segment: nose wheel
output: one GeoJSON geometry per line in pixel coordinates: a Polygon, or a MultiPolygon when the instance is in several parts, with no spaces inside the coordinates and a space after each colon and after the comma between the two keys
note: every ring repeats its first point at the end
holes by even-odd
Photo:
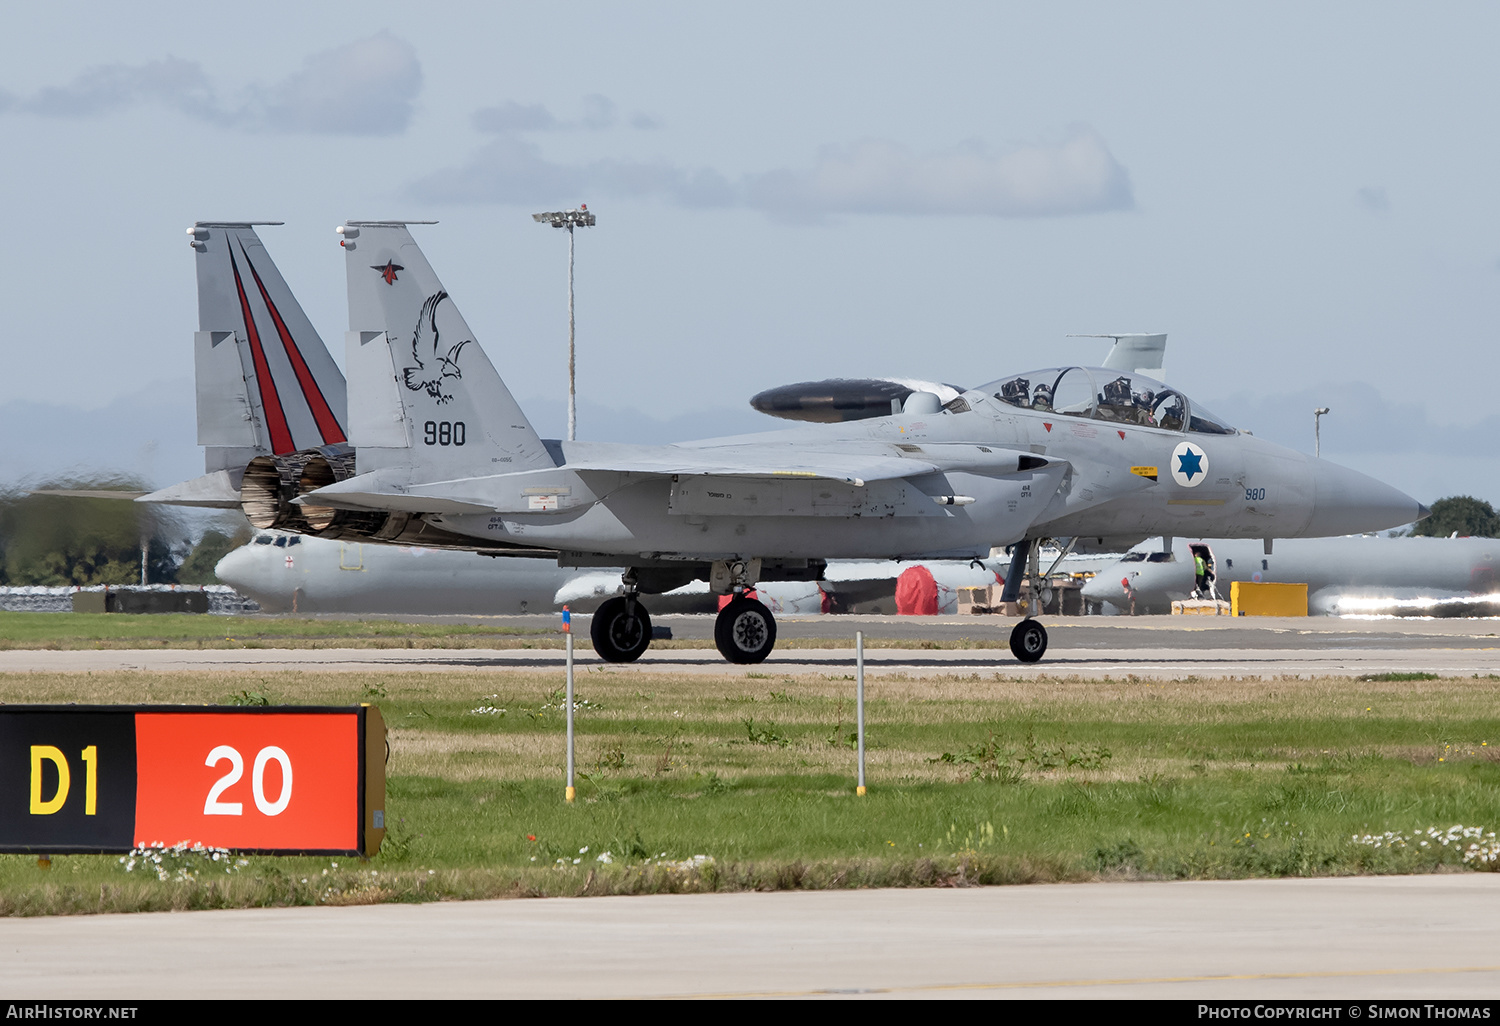
{"type": "Polygon", "coordinates": [[[1028,618],[1020,621],[1013,630],[1009,642],[1012,653],[1021,662],[1034,663],[1040,660],[1045,653],[1048,643],[1047,631],[1043,625],[1033,619],[1028,618]]]}
{"type": "Polygon", "coordinates": [[[593,617],[590,630],[591,638],[596,655],[608,662],[619,663],[635,661],[644,653],[652,640],[652,627],[648,611],[632,596],[611,598],[601,605],[593,617]]]}
{"type": "Polygon", "coordinates": [[[762,662],[773,649],[776,638],[776,623],[769,609],[757,600],[737,596],[720,611],[715,626],[715,638],[716,646],[725,659],[733,663],[752,664],[762,662]]]}

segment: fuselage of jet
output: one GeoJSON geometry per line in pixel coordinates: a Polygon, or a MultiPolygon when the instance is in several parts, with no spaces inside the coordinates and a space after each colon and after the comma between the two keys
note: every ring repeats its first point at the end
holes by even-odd
{"type": "Polygon", "coordinates": [[[1283,539],[1395,527],[1422,515],[1416,501],[1366,476],[1229,428],[1207,434],[1014,407],[977,388],[935,412],[799,428],[671,446],[641,446],[578,442],[548,443],[559,465],[517,473],[423,481],[403,467],[363,474],[319,491],[314,500],[401,509],[451,508],[424,518],[452,533],[495,542],[632,559],[851,558],[980,555],[1025,537],[1101,537],[1137,539],[1151,534],[1283,539]],[[847,480],[833,480],[808,470],[807,454],[851,467],[847,480]],[[860,466],[900,467],[904,462],[911,473],[863,482],[860,466]],[[698,473],[667,474],[680,461],[698,473]]]}

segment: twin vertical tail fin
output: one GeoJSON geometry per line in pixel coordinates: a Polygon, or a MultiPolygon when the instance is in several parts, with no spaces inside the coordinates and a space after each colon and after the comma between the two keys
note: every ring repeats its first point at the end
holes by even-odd
{"type": "Polygon", "coordinates": [[[437,480],[510,472],[556,465],[519,407],[403,222],[350,221],[339,228],[346,254],[350,330],[346,338],[346,362],[350,384],[350,441],[356,448],[359,474],[386,469],[405,471],[410,479],[437,480]]]}
{"type": "Polygon", "coordinates": [[[352,473],[352,457],[347,442],[347,397],[344,377],[260,241],[252,222],[199,222],[188,230],[195,253],[200,329],[194,336],[198,442],[205,447],[206,477],[161,492],[155,501],[184,502],[183,496],[214,496],[216,505],[238,504],[256,527],[302,527],[300,511],[288,502],[300,489],[305,471],[324,484],[352,473]]]}
{"type": "Polygon", "coordinates": [[[199,307],[199,330],[195,335],[198,441],[207,448],[208,470],[242,468],[253,455],[281,455],[347,443],[345,379],[255,232],[252,222],[199,222],[189,231],[195,253],[199,307]]]}

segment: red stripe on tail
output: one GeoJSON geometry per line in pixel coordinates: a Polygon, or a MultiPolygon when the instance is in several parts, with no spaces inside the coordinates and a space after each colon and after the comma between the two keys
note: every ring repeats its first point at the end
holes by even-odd
{"type": "Polygon", "coordinates": [[[282,405],[263,350],[237,265],[231,251],[231,263],[251,349],[254,369],[269,433],[273,454],[280,455],[291,453],[295,448],[282,405]]]}
{"type": "Polygon", "coordinates": [[[263,299],[267,306],[284,349],[296,375],[307,403],[321,434],[324,444],[341,443],[347,441],[344,432],[321,391],[317,382],[269,295],[250,259],[241,248],[263,299]]]}

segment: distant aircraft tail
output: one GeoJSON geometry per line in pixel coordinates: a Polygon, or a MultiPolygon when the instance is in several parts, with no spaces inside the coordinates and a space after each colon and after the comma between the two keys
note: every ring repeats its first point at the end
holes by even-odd
{"type": "Polygon", "coordinates": [[[189,230],[196,259],[200,329],[195,335],[198,443],[206,447],[206,470],[240,472],[254,456],[279,456],[346,443],[346,390],[343,376],[249,222],[198,222],[189,230]]]}
{"type": "Polygon", "coordinates": [[[427,480],[498,473],[556,465],[403,223],[351,221],[340,228],[346,253],[350,330],[346,338],[346,362],[350,384],[350,440],[356,449],[359,474],[386,468],[408,468],[427,480]]]}
{"type": "Polygon", "coordinates": [[[1072,335],[1068,337],[1093,337],[1114,339],[1114,343],[1101,366],[1108,369],[1123,371],[1127,373],[1139,373],[1161,380],[1167,334],[1124,333],[1120,334],[1102,334],[1072,335]]]}

